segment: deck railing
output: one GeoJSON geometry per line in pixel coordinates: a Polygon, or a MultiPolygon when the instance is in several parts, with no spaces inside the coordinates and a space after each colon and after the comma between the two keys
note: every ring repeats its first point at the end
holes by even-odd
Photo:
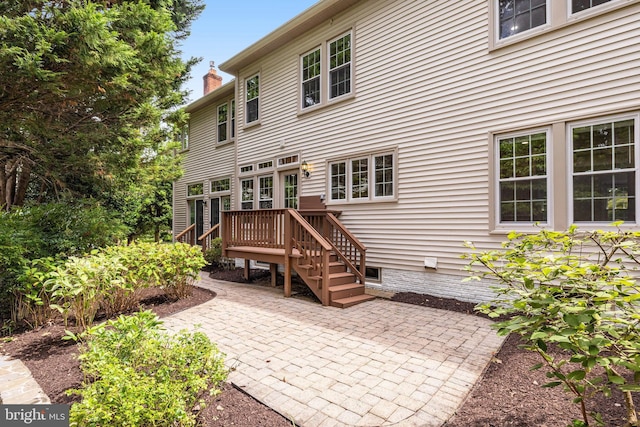
{"type": "Polygon", "coordinates": [[[299,257],[297,263],[306,266],[312,271],[318,279],[322,297],[321,298],[323,305],[330,304],[329,288],[328,284],[330,275],[330,257],[332,250],[332,246],[301,214],[294,210],[287,210],[286,215],[287,219],[286,236],[286,248],[285,253],[290,254],[294,253],[299,257]]]}
{"type": "Polygon", "coordinates": [[[329,241],[338,257],[343,261],[350,271],[358,277],[360,283],[365,284],[366,254],[366,248],[332,213],[328,212],[326,216],[327,228],[325,236],[329,241]]]}
{"type": "Polygon", "coordinates": [[[352,273],[356,275],[360,283],[365,283],[366,253],[366,248],[338,219],[334,213],[327,211],[302,211],[301,213],[305,220],[315,228],[323,237],[327,239],[332,246],[335,253],[348,268],[352,273]]]}
{"type": "Polygon", "coordinates": [[[285,249],[285,209],[274,209],[272,210],[232,211],[224,211],[222,224],[223,232],[223,250],[228,247],[239,246],[244,246],[285,249]]]}
{"type": "Polygon", "coordinates": [[[198,240],[201,244],[203,253],[204,252],[211,247],[211,241],[216,238],[220,237],[220,222],[212,227],[198,238],[198,240]]]}
{"type": "Polygon", "coordinates": [[[175,239],[176,242],[187,243],[192,245],[196,245],[196,226],[197,225],[193,224],[188,227],[176,236],[175,239]]]}

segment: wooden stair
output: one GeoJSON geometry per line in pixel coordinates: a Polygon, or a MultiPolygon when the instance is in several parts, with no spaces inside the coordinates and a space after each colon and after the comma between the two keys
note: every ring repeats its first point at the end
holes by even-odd
{"type": "MultiPolygon", "coordinates": [[[[345,265],[339,261],[336,255],[332,254],[330,258],[328,287],[329,285],[329,305],[340,308],[345,308],[353,306],[357,304],[375,299],[375,297],[370,295],[365,294],[365,285],[357,282],[356,275],[348,271],[345,265]]],[[[317,267],[306,263],[306,259],[303,255],[299,254],[293,256],[294,260],[292,264],[294,269],[298,275],[307,285],[322,302],[322,291],[323,281],[317,267]]]]}

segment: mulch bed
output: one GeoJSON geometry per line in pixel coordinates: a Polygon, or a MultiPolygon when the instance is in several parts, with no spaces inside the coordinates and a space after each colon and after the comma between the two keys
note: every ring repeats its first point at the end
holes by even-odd
{"type": "MultiPolygon", "coordinates": [[[[446,427],[498,427],[505,426],[528,427],[564,427],[580,417],[579,407],[571,402],[572,397],[562,391],[561,387],[549,389],[540,386],[548,381],[543,371],[530,371],[530,367],[539,362],[538,356],[519,348],[519,338],[513,335],[508,338],[462,406],[453,418],[446,423],[446,427]]],[[[65,395],[65,390],[79,387],[83,379],[76,357],[78,353],[73,342],[60,340],[65,328],[59,324],[50,324],[35,330],[12,335],[12,340],[1,345],[0,351],[22,360],[28,367],[36,380],[54,403],[72,403],[78,397],[65,395]]],[[[219,396],[209,399],[206,406],[199,415],[200,424],[206,427],[243,426],[285,427],[293,424],[289,421],[227,382],[219,396]]],[[[173,302],[169,301],[158,295],[149,295],[143,302],[143,308],[149,308],[162,317],[202,303],[214,297],[214,293],[197,287],[190,298],[173,302]]],[[[474,304],[427,295],[411,293],[398,293],[391,299],[400,302],[477,315],[473,310],[474,304]]],[[[603,414],[607,426],[622,426],[625,413],[622,396],[614,394],[611,399],[597,398],[592,402],[591,409],[603,414]]],[[[211,271],[211,278],[247,283],[240,269],[211,271]]],[[[270,286],[269,271],[254,270],[248,283],[264,286],[270,286]]],[[[294,283],[293,287],[295,296],[305,298],[316,297],[301,283],[294,283]]]]}

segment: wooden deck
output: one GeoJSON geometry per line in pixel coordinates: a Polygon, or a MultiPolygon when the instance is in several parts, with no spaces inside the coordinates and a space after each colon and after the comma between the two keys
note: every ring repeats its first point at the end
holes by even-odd
{"type": "Polygon", "coordinates": [[[291,275],[294,270],[320,300],[324,304],[345,308],[374,298],[365,294],[364,277],[366,248],[344,226],[331,211],[316,211],[300,212],[290,209],[274,209],[272,210],[234,211],[223,212],[220,226],[222,241],[222,256],[229,258],[245,259],[245,277],[249,277],[249,260],[265,262],[271,264],[272,282],[274,286],[279,264],[284,266],[284,295],[288,297],[291,293],[291,275]]]}

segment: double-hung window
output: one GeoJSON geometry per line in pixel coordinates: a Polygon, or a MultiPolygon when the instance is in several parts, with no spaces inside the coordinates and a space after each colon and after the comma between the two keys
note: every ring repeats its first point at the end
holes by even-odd
{"type": "Polygon", "coordinates": [[[273,209],[273,197],[274,193],[273,182],[273,176],[271,175],[259,177],[260,194],[259,199],[259,209],[273,209]]]}
{"type": "Polygon", "coordinates": [[[607,3],[612,0],[571,0],[571,13],[574,14],[603,4],[607,3]]]}
{"type": "Polygon", "coordinates": [[[259,121],[259,105],[260,85],[260,81],[259,74],[257,74],[245,80],[245,94],[246,104],[245,119],[245,123],[248,124],[259,121]]]}
{"type": "Polygon", "coordinates": [[[490,8],[490,39],[489,48],[493,48],[524,40],[541,34],[590,17],[624,7],[628,4],[629,0],[492,0],[489,2],[490,8]]]}
{"type": "Polygon", "coordinates": [[[547,0],[498,0],[499,32],[499,38],[502,39],[527,31],[533,28],[541,26],[547,23],[547,0]]]}
{"type": "Polygon", "coordinates": [[[231,109],[231,119],[230,130],[231,138],[234,139],[235,137],[235,116],[236,112],[235,103],[235,99],[234,99],[230,101],[231,109]]]}
{"type": "Polygon", "coordinates": [[[315,107],[329,104],[334,101],[338,101],[348,98],[353,92],[354,67],[353,62],[353,31],[349,31],[316,47],[300,56],[300,110],[311,110],[315,107]]]}
{"type": "Polygon", "coordinates": [[[254,207],[254,181],[253,177],[247,179],[243,179],[240,181],[241,193],[241,210],[252,210],[254,207]]]}
{"type": "Polygon", "coordinates": [[[217,107],[217,142],[223,142],[227,140],[228,115],[228,104],[225,103],[217,107]]]}
{"type": "Polygon", "coordinates": [[[311,52],[302,57],[302,108],[306,108],[321,103],[321,52],[319,47],[311,52]]]}
{"type": "Polygon", "coordinates": [[[329,95],[330,99],[336,98],[342,96],[351,92],[351,72],[352,68],[351,41],[351,33],[347,33],[329,43],[329,95]]]}
{"type": "Polygon", "coordinates": [[[535,132],[501,136],[496,138],[498,158],[498,189],[499,223],[532,223],[536,222],[545,223],[549,222],[548,213],[548,181],[547,174],[548,130],[535,131],[535,132]]]}
{"type": "Polygon", "coordinates": [[[355,157],[347,159],[334,161],[329,163],[329,193],[331,202],[366,201],[375,201],[394,200],[396,175],[395,160],[395,153],[383,153],[355,157]]]}
{"type": "Polygon", "coordinates": [[[569,135],[571,146],[572,185],[573,207],[573,222],[606,222],[617,221],[636,222],[636,213],[637,151],[635,145],[637,141],[638,129],[637,117],[630,116],[569,125],[569,135]]]}

